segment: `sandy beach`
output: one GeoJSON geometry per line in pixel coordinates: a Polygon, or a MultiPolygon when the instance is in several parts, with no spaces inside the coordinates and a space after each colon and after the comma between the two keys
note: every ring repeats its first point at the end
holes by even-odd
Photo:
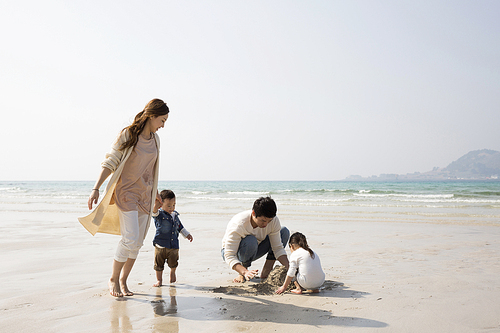
{"type": "MultiPolygon", "coordinates": [[[[82,212],[40,211],[39,210],[1,211],[0,294],[0,326],[3,332],[270,332],[307,332],[324,331],[347,332],[500,332],[500,284],[500,228],[488,222],[424,223],[401,221],[377,216],[370,220],[339,220],[326,222],[321,215],[311,216],[284,211],[279,218],[292,231],[301,231],[307,235],[310,245],[320,256],[328,284],[318,295],[260,295],[251,292],[258,279],[239,285],[232,282],[233,274],[220,257],[220,243],[226,225],[232,214],[210,214],[188,213],[182,215],[182,221],[194,236],[193,243],[180,239],[180,263],[177,273],[178,283],[152,288],[154,282],[152,237],[154,233],[150,230],[130,278],[129,286],[135,293],[133,297],[116,298],[109,296],[107,287],[112,257],[119,237],[101,233],[93,237],[76,221],[82,212]]],[[[252,268],[261,269],[263,261],[258,261],[252,268]]]]}

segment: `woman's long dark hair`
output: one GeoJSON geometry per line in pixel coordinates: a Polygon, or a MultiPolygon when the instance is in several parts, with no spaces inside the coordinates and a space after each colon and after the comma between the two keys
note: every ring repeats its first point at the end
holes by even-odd
{"type": "Polygon", "coordinates": [[[144,109],[135,116],[133,123],[129,126],[123,129],[122,131],[128,131],[129,136],[127,140],[121,145],[120,150],[124,150],[130,147],[133,147],[137,144],[140,134],[144,128],[148,119],[151,118],[160,116],[165,115],[169,113],[169,109],[165,102],[160,99],[153,99],[146,105],[144,109]]]}
{"type": "Polygon", "coordinates": [[[297,245],[302,248],[306,250],[310,253],[312,259],[313,257],[314,259],[314,253],[312,249],[308,246],[306,238],[303,234],[299,232],[295,232],[295,233],[291,235],[289,242],[290,245],[297,245]]]}

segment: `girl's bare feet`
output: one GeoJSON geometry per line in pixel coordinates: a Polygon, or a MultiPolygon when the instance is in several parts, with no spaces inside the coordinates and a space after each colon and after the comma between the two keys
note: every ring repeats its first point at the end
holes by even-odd
{"type": "Polygon", "coordinates": [[[112,296],[117,297],[122,297],[123,295],[120,288],[118,284],[110,279],[108,283],[109,291],[112,296]]]}
{"type": "Polygon", "coordinates": [[[159,280],[154,284],[153,283],[153,287],[158,287],[162,286],[162,282],[163,281],[159,280]]]}

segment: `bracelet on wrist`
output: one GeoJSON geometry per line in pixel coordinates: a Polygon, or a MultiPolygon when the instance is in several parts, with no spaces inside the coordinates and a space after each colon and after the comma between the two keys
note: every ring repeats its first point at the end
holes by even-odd
{"type": "Polygon", "coordinates": [[[99,189],[95,188],[93,189],[92,190],[92,191],[96,190],[99,191],[99,189]]]}

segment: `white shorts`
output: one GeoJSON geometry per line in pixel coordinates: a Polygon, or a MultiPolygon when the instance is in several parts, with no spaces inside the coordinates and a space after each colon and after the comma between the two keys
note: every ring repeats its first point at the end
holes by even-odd
{"type": "Polygon", "coordinates": [[[143,244],[144,239],[146,235],[149,215],[138,211],[129,211],[125,212],[118,210],[119,212],[120,226],[122,238],[118,245],[114,259],[119,262],[124,262],[128,259],[136,259],[138,255],[139,251],[143,244]]]}

